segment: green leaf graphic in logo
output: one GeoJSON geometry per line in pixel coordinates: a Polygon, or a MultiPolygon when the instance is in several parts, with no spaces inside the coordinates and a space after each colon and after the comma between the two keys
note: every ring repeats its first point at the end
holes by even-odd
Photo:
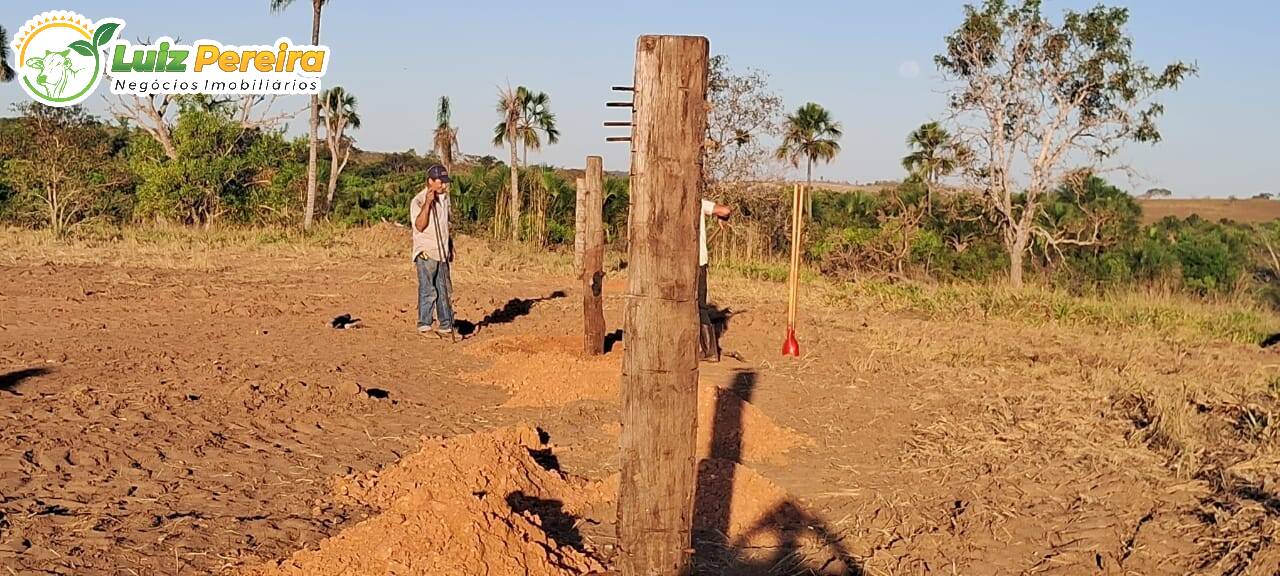
{"type": "Polygon", "coordinates": [[[83,40],[78,40],[71,43],[68,47],[74,50],[80,55],[89,57],[94,55],[94,46],[83,40]]]}
{"type": "Polygon", "coordinates": [[[117,23],[111,22],[100,25],[95,31],[93,38],[93,45],[97,47],[102,47],[109,43],[113,38],[120,25],[117,23]]]}

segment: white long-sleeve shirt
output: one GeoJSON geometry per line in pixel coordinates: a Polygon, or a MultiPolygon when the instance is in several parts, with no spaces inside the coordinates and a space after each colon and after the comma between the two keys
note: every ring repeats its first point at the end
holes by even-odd
{"type": "Polygon", "coordinates": [[[699,265],[704,266],[708,265],[709,261],[706,226],[706,218],[714,213],[716,203],[704,198],[701,202],[701,213],[699,219],[699,265]]]}
{"type": "Polygon", "coordinates": [[[448,193],[441,193],[437,195],[433,214],[429,215],[427,225],[422,231],[418,231],[416,227],[417,219],[421,211],[425,206],[428,195],[425,190],[414,197],[410,206],[410,225],[412,232],[412,259],[416,259],[420,253],[431,259],[442,262],[447,261],[450,255],[451,245],[449,239],[450,228],[449,224],[450,202],[448,193]]]}

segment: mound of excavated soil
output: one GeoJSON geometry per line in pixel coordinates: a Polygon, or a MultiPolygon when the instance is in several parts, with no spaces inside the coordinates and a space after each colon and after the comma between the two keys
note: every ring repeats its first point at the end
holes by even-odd
{"type": "Polygon", "coordinates": [[[777,423],[763,412],[731,390],[708,385],[700,385],[698,400],[697,454],[699,458],[717,458],[736,462],[786,464],[785,454],[793,448],[811,443],[812,439],[777,423]]]}
{"type": "MultiPolygon", "coordinates": [[[[497,385],[512,394],[506,406],[560,406],[580,400],[618,401],[620,389],[620,352],[594,358],[581,354],[581,339],[574,337],[535,337],[521,336],[496,339],[479,345],[474,352],[482,357],[492,359],[492,366],[467,377],[474,382],[497,385]]],[[[810,443],[811,439],[778,424],[732,391],[703,383],[699,388],[698,406],[699,422],[697,446],[699,459],[711,457],[750,463],[786,464],[785,454],[793,448],[810,443]]],[[[615,425],[605,429],[616,436],[621,429],[615,425]]]]}
{"type": "Polygon", "coordinates": [[[411,575],[526,574],[532,576],[568,576],[602,572],[602,565],[567,539],[574,538],[571,514],[581,505],[581,494],[599,494],[599,490],[539,465],[537,458],[550,453],[533,428],[519,427],[440,440],[428,440],[421,451],[383,469],[336,481],[336,497],[380,510],[375,516],[321,542],[318,550],[302,550],[284,560],[244,570],[245,576],[380,575],[411,575]]]}
{"type": "Polygon", "coordinates": [[[434,491],[448,486],[470,493],[494,493],[502,497],[519,491],[531,497],[565,500],[565,506],[573,512],[581,509],[575,492],[584,483],[539,464],[539,458],[550,457],[551,446],[544,445],[537,430],[528,426],[518,426],[485,433],[470,434],[444,439],[436,438],[426,439],[420,451],[405,457],[393,465],[336,480],[333,489],[336,499],[341,502],[387,508],[397,499],[419,490],[434,491]]]}
{"type": "Polygon", "coordinates": [[[474,351],[479,357],[492,359],[492,366],[465,377],[472,382],[497,385],[512,394],[505,406],[529,406],[540,407],[565,405],[579,400],[613,401],[619,397],[621,354],[617,351],[601,356],[587,356],[582,353],[582,338],[517,336],[497,339],[478,345],[474,351]]]}

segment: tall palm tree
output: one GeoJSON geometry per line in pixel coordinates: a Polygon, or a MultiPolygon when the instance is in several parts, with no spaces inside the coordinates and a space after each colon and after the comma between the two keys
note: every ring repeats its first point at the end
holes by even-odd
{"type": "Polygon", "coordinates": [[[458,150],[458,128],[451,126],[451,107],[449,98],[445,96],[440,96],[437,112],[437,124],[433,136],[433,148],[440,161],[448,170],[452,170],[455,154],[458,150]]]}
{"type": "Polygon", "coordinates": [[[926,210],[931,212],[933,201],[933,190],[938,180],[952,173],[957,169],[964,153],[963,149],[937,121],[923,124],[909,134],[906,140],[907,145],[912,151],[902,159],[902,165],[909,173],[910,177],[919,180],[925,186],[926,196],[926,210]]]}
{"type": "MultiPolygon", "coordinates": [[[[827,110],[818,104],[810,102],[803,105],[793,113],[787,115],[783,124],[783,140],[776,153],[777,159],[789,161],[797,169],[803,159],[806,167],[806,183],[811,186],[813,165],[819,161],[829,162],[841,151],[838,141],[842,136],[841,124],[833,120],[827,110]]],[[[807,212],[812,216],[812,198],[810,194],[807,212]]]]}
{"type": "Polygon", "coordinates": [[[339,176],[350,156],[352,145],[350,138],[345,137],[344,133],[347,128],[356,129],[360,128],[360,118],[357,111],[357,100],[355,96],[347,92],[341,87],[334,87],[321,93],[323,120],[326,130],[326,142],[331,162],[325,208],[326,212],[332,211],[339,176]]]}
{"type": "MultiPolygon", "coordinates": [[[[500,90],[496,110],[501,120],[494,128],[493,144],[498,147],[505,145],[509,146],[509,158],[510,186],[506,206],[508,213],[509,236],[513,240],[518,240],[519,236],[520,195],[519,190],[519,165],[517,155],[517,146],[519,139],[519,128],[523,112],[523,94],[528,92],[524,87],[513,89],[509,87],[500,90]]],[[[497,236],[502,237],[501,219],[495,210],[494,231],[497,236]]]]}
{"type": "Polygon", "coordinates": [[[0,27],[0,82],[10,82],[14,77],[14,71],[8,63],[9,51],[9,41],[7,35],[7,31],[2,27],[0,27]]]}
{"type": "Polygon", "coordinates": [[[518,138],[522,145],[522,164],[527,166],[527,153],[529,149],[540,150],[542,142],[539,132],[545,135],[547,144],[554,144],[558,142],[559,134],[554,113],[549,110],[549,96],[543,92],[534,93],[521,86],[518,90],[521,101],[521,115],[518,130],[518,138]]]}
{"type": "MultiPolygon", "coordinates": [[[[313,93],[310,102],[311,112],[310,116],[308,170],[307,175],[307,195],[304,216],[304,229],[310,229],[314,217],[317,183],[317,164],[318,130],[320,109],[319,96],[313,93]]],[[[322,11],[329,0],[311,0],[312,8],[312,28],[311,41],[312,45],[318,45],[320,41],[320,31],[322,11]]],[[[294,0],[270,0],[270,7],[272,12],[277,13],[282,11],[292,4],[294,0]]]]}

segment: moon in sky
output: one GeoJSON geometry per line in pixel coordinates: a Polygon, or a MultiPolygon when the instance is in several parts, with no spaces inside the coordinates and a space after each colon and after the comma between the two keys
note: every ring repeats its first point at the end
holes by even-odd
{"type": "Polygon", "coordinates": [[[900,63],[898,70],[899,76],[905,79],[913,79],[918,77],[920,73],[920,65],[914,60],[907,60],[900,63]]]}

